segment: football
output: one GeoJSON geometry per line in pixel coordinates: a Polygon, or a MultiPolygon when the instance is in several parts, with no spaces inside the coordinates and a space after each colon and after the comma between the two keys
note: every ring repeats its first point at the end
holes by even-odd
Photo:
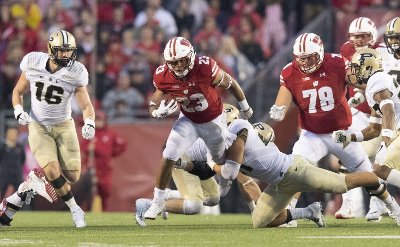
{"type": "Polygon", "coordinates": [[[163,94],[162,96],[158,98],[156,103],[158,108],[158,106],[159,106],[162,100],[166,100],[165,105],[166,105],[172,100],[176,100],[176,96],[169,94],[163,94]]]}

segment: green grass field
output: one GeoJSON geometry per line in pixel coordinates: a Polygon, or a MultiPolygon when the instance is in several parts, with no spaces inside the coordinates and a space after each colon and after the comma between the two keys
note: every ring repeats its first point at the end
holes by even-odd
{"type": "Polygon", "coordinates": [[[86,213],[87,228],[78,229],[74,227],[70,212],[35,212],[27,211],[17,213],[10,227],[3,227],[0,231],[0,246],[141,246],[289,246],[296,247],[303,246],[334,247],[345,246],[358,247],[377,246],[381,247],[400,246],[400,229],[392,218],[386,217],[379,223],[369,223],[361,218],[349,220],[337,220],[332,216],[325,216],[327,228],[318,228],[315,223],[299,220],[297,228],[252,229],[250,215],[225,214],[220,216],[201,215],[189,216],[169,214],[169,220],[163,220],[159,217],[154,221],[146,221],[147,227],[137,226],[134,217],[134,213],[86,213]]]}

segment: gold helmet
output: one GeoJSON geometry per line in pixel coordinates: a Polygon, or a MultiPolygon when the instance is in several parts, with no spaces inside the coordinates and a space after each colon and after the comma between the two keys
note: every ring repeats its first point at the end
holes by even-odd
{"type": "Polygon", "coordinates": [[[58,31],[57,31],[50,35],[49,41],[48,44],[48,53],[50,57],[51,60],[56,64],[63,67],[70,67],[75,61],[77,55],[77,51],[76,42],[74,36],[70,33],[66,31],[62,30],[58,31]],[[66,51],[66,52],[70,51],[71,53],[69,57],[59,57],[58,51],[66,51]]]}
{"type": "Polygon", "coordinates": [[[384,41],[388,50],[388,52],[392,54],[395,53],[400,53],[400,18],[396,17],[389,22],[386,27],[386,31],[384,35],[384,41]]]}
{"type": "Polygon", "coordinates": [[[262,142],[266,145],[268,145],[269,142],[274,142],[275,138],[274,130],[268,124],[261,122],[260,122],[253,124],[253,126],[258,132],[258,135],[262,142]]]}
{"type": "Polygon", "coordinates": [[[228,104],[223,104],[223,107],[225,112],[227,116],[227,125],[228,125],[234,121],[236,118],[237,120],[239,115],[239,111],[235,106],[228,104]]]}
{"type": "Polygon", "coordinates": [[[348,75],[350,81],[350,76],[355,76],[357,83],[361,85],[366,84],[369,78],[375,73],[382,70],[382,58],[379,52],[373,49],[367,48],[363,48],[358,51],[353,55],[350,66],[351,66],[351,75],[348,75]]]}

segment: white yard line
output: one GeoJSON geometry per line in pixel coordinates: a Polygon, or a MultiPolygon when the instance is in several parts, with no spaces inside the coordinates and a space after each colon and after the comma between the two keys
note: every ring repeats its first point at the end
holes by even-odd
{"type": "Polygon", "coordinates": [[[362,238],[379,239],[400,239],[400,236],[384,235],[382,236],[309,236],[299,237],[297,238],[314,239],[358,239],[362,238]]]}

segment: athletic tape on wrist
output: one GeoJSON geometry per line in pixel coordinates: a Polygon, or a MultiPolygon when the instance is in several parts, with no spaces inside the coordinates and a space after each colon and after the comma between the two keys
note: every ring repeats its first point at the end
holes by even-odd
{"type": "Polygon", "coordinates": [[[381,110],[382,110],[382,107],[387,104],[391,104],[394,105],[394,102],[390,99],[386,99],[382,101],[381,101],[379,105],[381,110]]]}
{"type": "Polygon", "coordinates": [[[393,136],[394,132],[392,130],[388,129],[382,129],[382,136],[385,136],[390,138],[390,140],[393,136]]]}
{"type": "Polygon", "coordinates": [[[382,118],[374,117],[370,116],[370,121],[371,123],[382,124],[382,118]]]}
{"type": "Polygon", "coordinates": [[[358,142],[362,142],[364,140],[364,136],[362,132],[360,131],[355,133],[357,143],[358,142]]]}

